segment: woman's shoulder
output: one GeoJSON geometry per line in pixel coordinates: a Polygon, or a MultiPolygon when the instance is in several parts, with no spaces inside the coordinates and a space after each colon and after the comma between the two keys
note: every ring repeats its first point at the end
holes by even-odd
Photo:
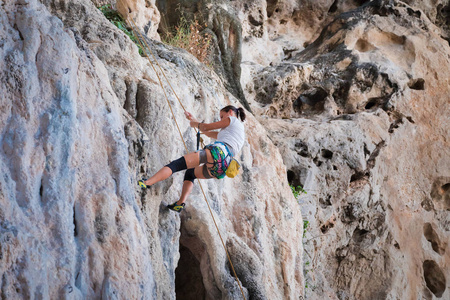
{"type": "Polygon", "coordinates": [[[229,119],[230,117],[230,124],[235,122],[238,121],[240,121],[237,123],[243,124],[243,122],[238,118],[234,116],[230,116],[229,119]]]}
{"type": "Polygon", "coordinates": [[[229,126],[232,125],[236,122],[237,118],[233,116],[230,116],[228,117],[230,121],[229,126]]]}
{"type": "Polygon", "coordinates": [[[242,128],[244,127],[243,122],[242,122],[237,118],[234,116],[229,116],[230,122],[228,126],[227,127],[235,128],[238,127],[242,128]]]}

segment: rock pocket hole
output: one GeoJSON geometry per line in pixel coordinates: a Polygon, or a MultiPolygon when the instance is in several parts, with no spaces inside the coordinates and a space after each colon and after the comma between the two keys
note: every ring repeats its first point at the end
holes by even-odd
{"type": "Polygon", "coordinates": [[[326,199],[320,198],[319,199],[319,203],[322,208],[325,209],[332,205],[331,201],[331,197],[329,194],[326,199]]]}
{"type": "Polygon", "coordinates": [[[263,22],[260,20],[255,19],[252,15],[249,15],[248,19],[250,24],[252,24],[254,26],[259,26],[263,25],[263,22]]]}
{"type": "Polygon", "coordinates": [[[320,227],[321,232],[324,234],[328,232],[329,230],[330,229],[334,227],[334,223],[330,221],[328,221],[328,222],[320,227]]]}
{"type": "Polygon", "coordinates": [[[293,109],[300,113],[307,111],[312,112],[320,112],[324,111],[324,106],[326,98],[328,95],[327,91],[321,87],[314,87],[302,93],[297,99],[293,101],[293,109]]]}
{"type": "Polygon", "coordinates": [[[333,13],[337,11],[338,0],[335,0],[329,9],[328,13],[333,13]]]}
{"type": "Polygon", "coordinates": [[[299,140],[295,143],[295,147],[297,154],[303,157],[309,157],[308,149],[308,145],[304,142],[299,140]]]}
{"type": "Polygon", "coordinates": [[[440,255],[443,255],[445,252],[445,248],[442,244],[437,233],[435,231],[430,223],[426,223],[425,225],[424,223],[424,235],[427,240],[431,243],[432,247],[433,250],[440,255]]]}
{"type": "Polygon", "coordinates": [[[317,165],[315,166],[320,167],[322,165],[322,161],[320,161],[316,156],[313,160],[313,162],[317,165]]]}
{"type": "Polygon", "coordinates": [[[407,11],[410,16],[415,16],[413,17],[419,18],[421,17],[421,13],[420,11],[416,11],[410,8],[407,8],[407,11]]]}
{"type": "Polygon", "coordinates": [[[425,88],[425,80],[423,78],[420,78],[416,79],[411,79],[408,84],[408,86],[410,89],[419,90],[424,90],[425,88]]]}
{"type": "Polygon", "coordinates": [[[436,208],[442,208],[446,210],[450,211],[450,183],[444,183],[448,181],[448,178],[445,178],[445,182],[441,179],[436,180],[433,184],[432,189],[430,194],[433,200],[437,206],[434,207],[436,208]]]}
{"type": "Polygon", "coordinates": [[[450,183],[446,183],[448,184],[445,184],[441,187],[442,193],[447,194],[449,193],[450,189],[450,183]]]}
{"type": "Polygon", "coordinates": [[[432,201],[429,199],[425,199],[421,202],[421,206],[427,211],[429,211],[434,210],[434,206],[432,201]]]}
{"type": "Polygon", "coordinates": [[[351,176],[350,181],[351,182],[353,182],[364,179],[364,178],[368,177],[368,174],[365,172],[356,172],[351,176]]]}
{"type": "Polygon", "coordinates": [[[343,207],[342,214],[342,222],[346,223],[350,223],[355,221],[358,220],[359,216],[359,211],[361,210],[361,206],[357,203],[353,204],[354,203],[349,203],[349,204],[343,207]]]}
{"type": "Polygon", "coordinates": [[[191,250],[184,245],[180,244],[180,259],[177,267],[175,271],[175,285],[176,299],[191,300],[204,299],[206,298],[206,294],[199,262],[195,255],[191,251],[191,250]]]}
{"type": "Polygon", "coordinates": [[[73,216],[74,232],[74,233],[75,238],[78,234],[77,225],[76,219],[75,207],[75,205],[73,208],[73,216]]]}
{"type": "Polygon", "coordinates": [[[267,3],[267,17],[269,18],[273,15],[274,11],[278,12],[278,9],[276,9],[276,5],[278,4],[278,0],[268,0],[267,3]]]}
{"type": "Polygon", "coordinates": [[[355,49],[360,52],[367,52],[372,50],[376,48],[371,44],[371,43],[366,40],[362,39],[360,39],[356,42],[355,47],[355,49]]]}
{"type": "Polygon", "coordinates": [[[297,176],[296,175],[294,171],[290,170],[287,171],[287,176],[288,182],[292,185],[297,176]]]}
{"type": "Polygon", "coordinates": [[[369,232],[368,230],[356,228],[353,233],[352,239],[357,243],[361,243],[369,232]]]}
{"type": "Polygon", "coordinates": [[[370,109],[374,107],[377,103],[375,100],[371,100],[365,105],[365,109],[369,110],[370,109]]]}
{"type": "Polygon", "coordinates": [[[427,260],[423,262],[424,277],[425,281],[428,288],[436,297],[441,297],[445,291],[446,287],[446,279],[442,271],[436,262],[432,260],[427,260]]]}
{"type": "Polygon", "coordinates": [[[333,152],[329,150],[325,149],[322,149],[321,152],[322,157],[326,158],[327,159],[331,159],[333,156],[333,152]]]}
{"type": "Polygon", "coordinates": [[[296,187],[301,186],[303,187],[304,185],[301,180],[303,170],[292,170],[292,169],[287,171],[287,176],[288,182],[291,186],[296,187]]]}

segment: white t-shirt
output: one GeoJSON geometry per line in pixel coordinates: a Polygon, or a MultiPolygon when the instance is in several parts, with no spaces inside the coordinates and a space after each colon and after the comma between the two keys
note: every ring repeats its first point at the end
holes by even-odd
{"type": "Polygon", "coordinates": [[[230,124],[226,127],[220,130],[217,137],[217,141],[219,141],[227,144],[232,152],[232,155],[235,156],[240,151],[243,146],[245,139],[245,131],[243,123],[235,117],[231,116],[230,119],[230,124]]]}

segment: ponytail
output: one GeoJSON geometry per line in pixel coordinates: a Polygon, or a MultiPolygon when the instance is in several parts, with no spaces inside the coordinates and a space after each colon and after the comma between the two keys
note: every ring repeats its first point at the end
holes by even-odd
{"type": "Polygon", "coordinates": [[[235,107],[231,105],[229,105],[225,107],[220,110],[223,111],[227,113],[231,110],[235,113],[236,117],[241,119],[242,123],[246,118],[246,115],[244,109],[242,107],[238,108],[235,107]]]}
{"type": "Polygon", "coordinates": [[[246,117],[246,115],[244,110],[241,106],[239,109],[238,107],[237,113],[237,117],[240,118],[242,122],[245,121],[246,117]]]}

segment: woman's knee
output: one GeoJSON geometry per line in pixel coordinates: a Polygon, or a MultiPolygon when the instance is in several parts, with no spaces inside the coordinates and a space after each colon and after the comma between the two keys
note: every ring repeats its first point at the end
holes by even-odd
{"type": "Polygon", "coordinates": [[[184,181],[189,181],[193,183],[194,181],[197,177],[195,174],[194,168],[190,168],[192,169],[189,169],[185,172],[184,181]]]}
{"type": "Polygon", "coordinates": [[[172,170],[172,174],[173,173],[183,170],[187,169],[187,166],[186,161],[184,157],[182,157],[178,159],[173,161],[166,165],[166,167],[170,168],[172,170]]]}

